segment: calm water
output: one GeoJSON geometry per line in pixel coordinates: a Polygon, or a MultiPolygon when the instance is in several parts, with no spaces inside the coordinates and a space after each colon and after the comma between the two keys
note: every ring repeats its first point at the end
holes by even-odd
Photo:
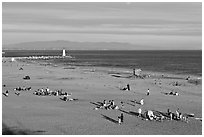
{"type": "MultiPolygon", "coordinates": [[[[114,67],[131,68],[129,69],[136,68],[140,68],[143,70],[149,71],[164,72],[168,72],[176,74],[191,74],[199,76],[203,75],[202,74],[202,51],[80,51],[69,51],[69,55],[73,56],[73,59],[60,59],[50,60],[48,61],[57,64],[69,65],[86,66],[97,66],[114,67]]],[[[29,50],[23,51],[24,50],[17,51],[5,51],[5,54],[2,55],[8,57],[14,56],[12,57],[18,57],[36,55],[62,55],[62,51],[52,51],[54,50],[46,51],[42,50],[38,51],[37,50],[33,51],[27,51],[29,50]]]]}

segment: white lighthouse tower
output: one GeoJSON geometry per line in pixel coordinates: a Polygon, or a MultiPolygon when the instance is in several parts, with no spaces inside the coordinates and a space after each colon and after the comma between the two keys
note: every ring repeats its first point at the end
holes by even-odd
{"type": "Polygon", "coordinates": [[[63,49],[63,51],[62,56],[65,57],[66,55],[65,49],[63,49]]]}

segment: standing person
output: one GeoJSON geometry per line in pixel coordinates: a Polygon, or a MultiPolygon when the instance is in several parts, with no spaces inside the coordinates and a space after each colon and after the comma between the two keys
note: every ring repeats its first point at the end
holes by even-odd
{"type": "Polygon", "coordinates": [[[112,107],[116,106],[115,105],[115,103],[113,99],[112,101],[112,107]]]}
{"type": "Polygon", "coordinates": [[[149,96],[150,92],[148,88],[147,93],[146,95],[149,96]]]}
{"type": "Polygon", "coordinates": [[[131,85],[127,84],[127,90],[130,91],[130,86],[131,85]]]}
{"type": "Polygon", "coordinates": [[[167,115],[170,116],[170,120],[174,119],[173,118],[173,113],[169,110],[171,109],[167,109],[167,115]]]}
{"type": "Polygon", "coordinates": [[[46,89],[48,95],[50,92],[50,91],[48,87],[46,89]]]}
{"type": "Polygon", "coordinates": [[[135,76],[136,75],[135,72],[135,67],[133,70],[133,75],[135,76]]]}
{"type": "Polygon", "coordinates": [[[59,90],[56,91],[56,96],[60,95],[59,94],[59,90]]]}
{"type": "Polygon", "coordinates": [[[106,107],[107,105],[107,101],[105,99],[103,102],[103,106],[106,107]]]}
{"type": "Polygon", "coordinates": [[[180,116],[179,107],[176,111],[176,118],[179,119],[180,119],[180,116]]]}
{"type": "Polygon", "coordinates": [[[141,117],[142,113],[142,109],[140,107],[138,110],[138,117],[141,117]]]}
{"type": "Polygon", "coordinates": [[[118,119],[118,123],[120,126],[121,122],[121,116],[119,114],[118,119]]]}
{"type": "Polygon", "coordinates": [[[123,114],[122,112],[120,118],[121,116],[121,123],[123,123],[123,117],[124,119],[123,114]]]}

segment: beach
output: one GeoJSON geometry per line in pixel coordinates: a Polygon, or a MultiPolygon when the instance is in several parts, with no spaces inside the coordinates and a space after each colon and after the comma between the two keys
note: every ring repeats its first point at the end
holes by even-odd
{"type": "MultiPolygon", "coordinates": [[[[123,68],[105,67],[77,66],[65,66],[44,64],[39,62],[23,61],[18,60],[11,62],[9,58],[4,58],[6,62],[2,62],[2,86],[2,92],[9,90],[8,98],[2,94],[2,122],[3,134],[7,131],[11,134],[15,134],[70,135],[157,135],[202,135],[202,121],[194,118],[202,118],[202,84],[191,82],[185,79],[189,75],[177,75],[155,72],[141,72],[142,74],[150,76],[145,78],[131,77],[132,70],[123,68]],[[155,121],[145,120],[134,115],[140,107],[144,113],[147,110],[155,110],[161,112],[165,112],[169,109],[174,112],[178,109],[183,113],[192,114],[196,115],[188,119],[188,123],[184,121],[169,120],[159,121],[155,121]],[[38,96],[33,94],[35,90],[48,87],[51,91],[61,89],[72,94],[71,98],[78,98],[74,101],[62,101],[59,96],[38,96]],[[116,110],[96,109],[98,102],[103,102],[103,100],[114,100],[116,105],[120,106],[121,102],[124,102],[124,107],[116,110]],[[13,89],[20,86],[31,87],[31,91],[21,91],[18,97],[13,89]],[[124,122],[120,125],[117,123],[118,117],[122,112],[124,115],[124,122]],[[164,94],[173,91],[179,92],[179,96],[175,96],[164,94]],[[128,84],[132,87],[130,91],[120,90],[128,84]],[[144,98],[144,105],[140,105],[132,101],[136,100],[138,101],[144,98]],[[30,76],[30,80],[24,80],[23,77],[27,75],[30,76]],[[146,95],[147,89],[150,89],[150,96],[146,95]],[[179,85],[174,85],[176,81],[179,85]],[[22,66],[23,70],[19,70],[22,66]]],[[[191,76],[192,81],[197,80],[197,76],[191,76]]]]}

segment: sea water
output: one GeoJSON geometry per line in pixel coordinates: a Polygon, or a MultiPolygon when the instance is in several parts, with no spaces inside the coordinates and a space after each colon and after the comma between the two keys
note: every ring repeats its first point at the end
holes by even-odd
{"type": "MultiPolygon", "coordinates": [[[[166,72],[176,74],[189,74],[198,76],[202,76],[202,50],[180,50],[176,51],[162,50],[154,51],[156,50],[138,50],[128,51],[116,50],[118,51],[112,50],[91,51],[85,50],[71,50],[65,53],[73,57],[72,59],[68,58],[60,59],[53,59],[46,61],[56,64],[68,65],[81,66],[85,66],[116,67],[132,69],[135,68],[140,68],[145,71],[166,72]]],[[[45,56],[52,56],[57,55],[62,56],[62,50],[7,50],[2,56],[8,57],[12,57],[45,56]]]]}

